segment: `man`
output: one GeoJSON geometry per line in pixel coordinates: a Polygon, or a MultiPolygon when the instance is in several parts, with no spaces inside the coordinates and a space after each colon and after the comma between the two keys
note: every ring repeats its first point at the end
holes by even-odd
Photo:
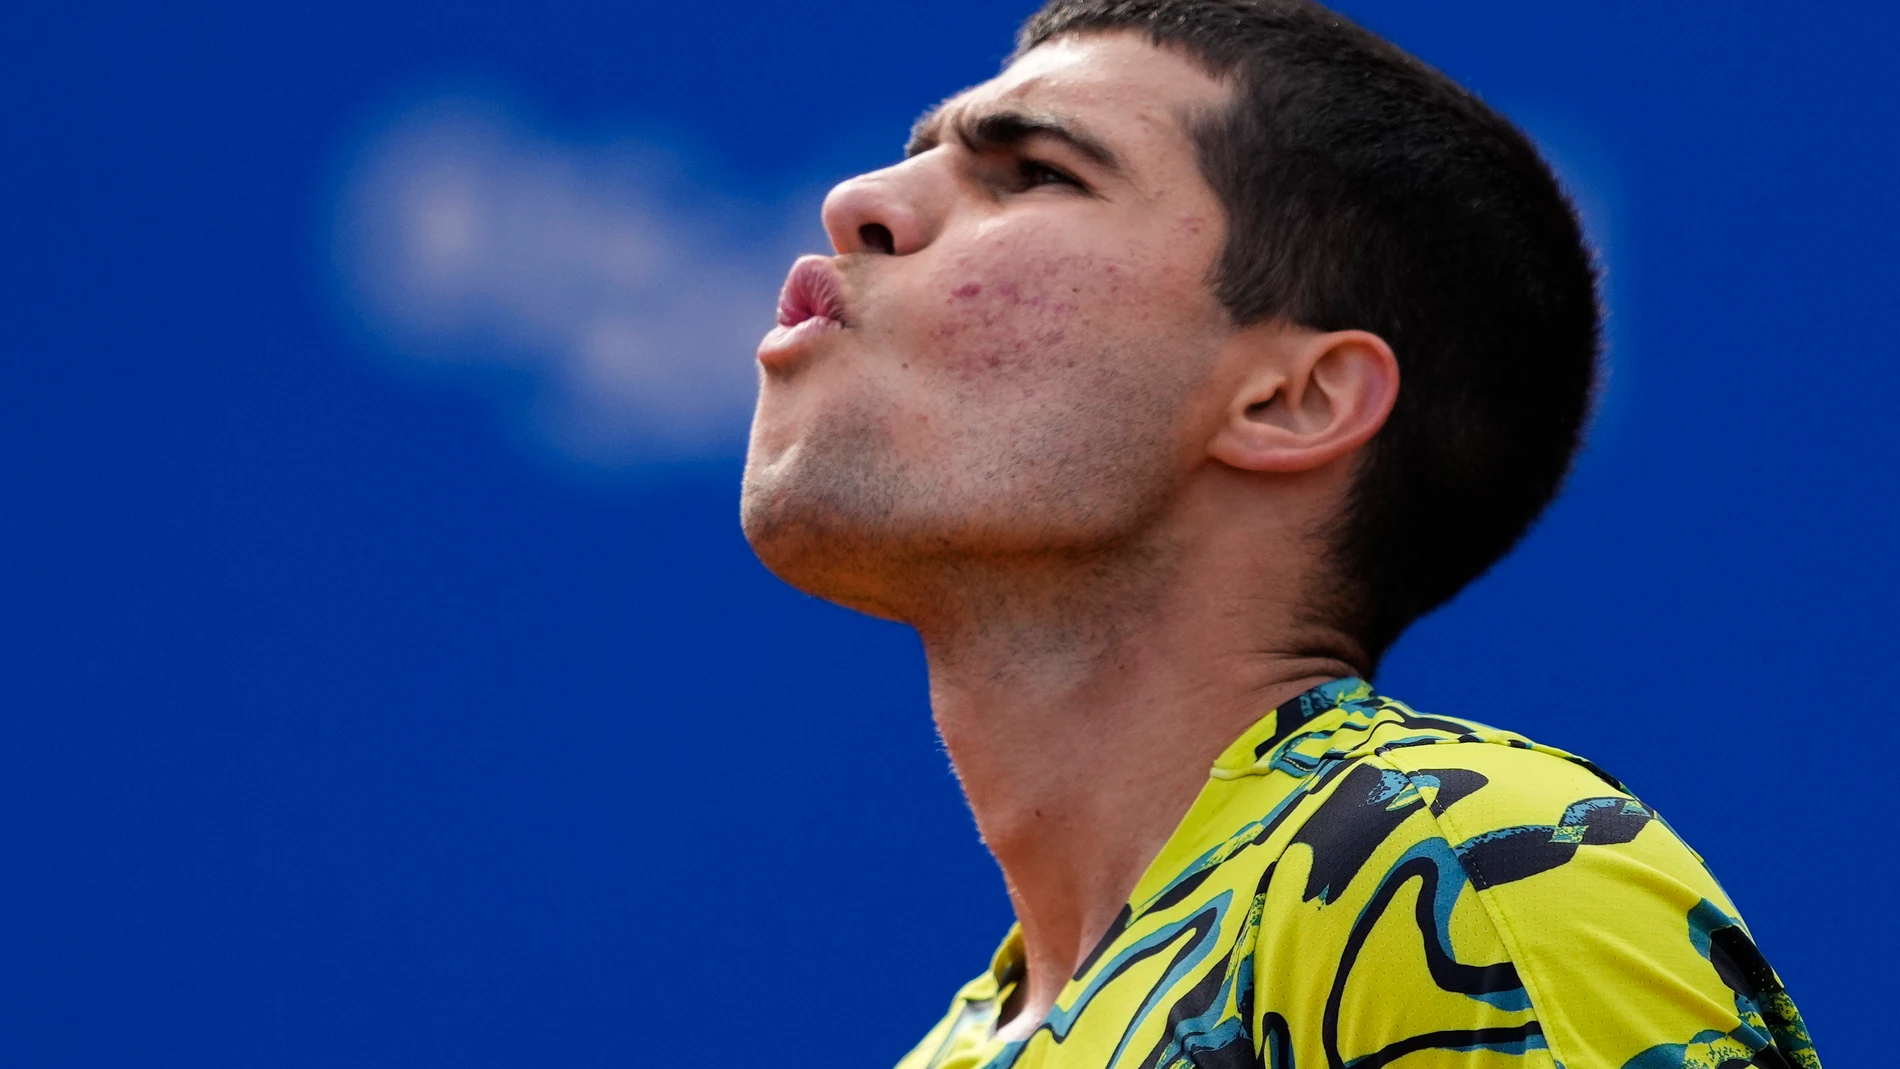
{"type": "Polygon", "coordinates": [[[796,587],[917,629],[927,651],[933,712],[985,841],[1000,862],[1019,924],[901,1068],[1185,1066],[1819,1066],[1798,1014],[1711,875],[1660,819],[1588,762],[1488,726],[1419,714],[1365,684],[1397,634],[1504,554],[1553,495],[1577,444],[1599,337],[1593,273],[1572,212],[1532,147],[1503,119],[1416,60],[1306,0],[1048,0],[1000,76],[954,97],[919,122],[905,161],[838,186],[823,209],[835,255],[796,263],[760,357],[762,385],[744,486],[743,525],[761,560],[796,587]]]}

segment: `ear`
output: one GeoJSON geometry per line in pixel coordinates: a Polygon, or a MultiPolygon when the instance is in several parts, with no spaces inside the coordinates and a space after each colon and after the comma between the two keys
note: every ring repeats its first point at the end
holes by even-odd
{"type": "Polygon", "coordinates": [[[1238,333],[1228,344],[1240,347],[1234,355],[1245,367],[1209,448],[1210,456],[1240,470],[1293,473],[1317,469],[1362,447],[1383,426],[1397,398],[1400,371],[1390,346],[1379,336],[1358,330],[1321,333],[1299,328],[1263,324],[1238,333]]]}

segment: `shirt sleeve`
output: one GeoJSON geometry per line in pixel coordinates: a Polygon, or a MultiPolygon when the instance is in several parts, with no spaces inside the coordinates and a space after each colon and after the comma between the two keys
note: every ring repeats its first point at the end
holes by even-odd
{"type": "Polygon", "coordinates": [[[1365,900],[1343,947],[1355,960],[1342,964],[1321,1029],[1356,1047],[1348,1059],[1336,1045],[1326,1060],[1365,1069],[1403,1058],[1408,1068],[1550,1061],[1567,1069],[1679,1069],[1708,1066],[1820,1069],[1795,1007],[1706,866],[1653,811],[1583,764],[1538,750],[1485,742],[1382,748],[1366,765],[1395,803],[1410,798],[1404,817],[1375,852],[1386,860],[1383,881],[1358,888],[1365,900]],[[1411,926],[1384,922],[1402,898],[1410,901],[1411,926]]]}

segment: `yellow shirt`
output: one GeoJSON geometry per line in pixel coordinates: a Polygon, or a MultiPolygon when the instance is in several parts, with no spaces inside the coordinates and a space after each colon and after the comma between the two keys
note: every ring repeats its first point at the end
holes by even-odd
{"type": "Polygon", "coordinates": [[[1155,1067],[1349,1069],[1503,1066],[1581,1069],[1820,1069],[1799,1014],[1704,863],[1655,814],[1586,760],[1480,724],[1420,714],[1351,678],[1319,686],[1264,717],[1217,759],[1207,783],[1106,934],[1028,1041],[1004,1043],[993,1036],[998,1012],[1023,972],[1020,933],[1012,929],[987,972],[965,986],[946,1015],[897,1069],[1127,1069],[1155,1067]]]}

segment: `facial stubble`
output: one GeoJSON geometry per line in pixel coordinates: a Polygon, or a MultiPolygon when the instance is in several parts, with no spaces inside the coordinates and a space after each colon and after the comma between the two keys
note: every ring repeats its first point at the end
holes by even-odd
{"type": "MultiPolygon", "coordinates": [[[[1117,556],[1153,559],[1154,547],[1143,545],[1176,488],[1175,424],[1187,395],[1204,370],[1190,353],[1144,351],[1076,351],[1069,347],[1016,355],[1043,400],[972,420],[935,443],[937,451],[906,458],[891,428],[896,399],[874,395],[853,397],[826,408],[776,457],[749,456],[741,510],[746,534],[767,566],[797,588],[874,615],[910,620],[946,610],[945,599],[978,594],[987,576],[1108,567],[1117,556]]],[[[983,412],[983,397],[953,390],[950,395],[964,414],[983,412]]]]}

